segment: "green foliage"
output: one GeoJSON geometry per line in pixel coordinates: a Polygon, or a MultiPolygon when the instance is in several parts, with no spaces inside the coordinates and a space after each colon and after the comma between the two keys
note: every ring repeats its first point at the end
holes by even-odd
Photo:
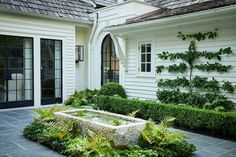
{"type": "Polygon", "coordinates": [[[137,111],[132,111],[132,112],[128,114],[128,116],[133,117],[135,118],[137,114],[140,110],[135,110],[137,111]]]}
{"type": "Polygon", "coordinates": [[[156,66],[156,73],[160,73],[166,68],[162,65],[158,66],[156,66]]]}
{"type": "Polygon", "coordinates": [[[201,41],[207,39],[213,39],[217,37],[217,30],[216,28],[214,32],[208,32],[204,33],[198,32],[200,33],[186,34],[181,33],[183,32],[178,32],[178,36],[177,37],[184,41],[189,39],[193,40],[192,39],[199,41],[201,41]]]}
{"type": "Polygon", "coordinates": [[[189,83],[190,84],[188,79],[186,79],[186,77],[181,78],[177,77],[177,78],[172,80],[170,79],[160,79],[158,82],[158,86],[161,87],[166,87],[170,88],[177,87],[189,87],[189,83]]]}
{"type": "Polygon", "coordinates": [[[81,111],[77,111],[76,114],[77,116],[82,117],[86,114],[85,113],[82,109],[81,111]]]}
{"type": "Polygon", "coordinates": [[[226,91],[230,93],[234,93],[234,87],[229,81],[225,81],[222,86],[222,90],[226,91]]]}
{"type": "Polygon", "coordinates": [[[212,64],[208,62],[205,64],[196,65],[193,67],[201,71],[206,72],[213,72],[215,71],[220,73],[224,73],[229,72],[232,68],[232,67],[230,64],[229,66],[223,65],[219,63],[214,63],[212,64]]]}
{"type": "MultiPolygon", "coordinates": [[[[118,146],[113,144],[112,138],[107,138],[103,132],[93,132],[89,130],[84,130],[76,121],[72,120],[64,120],[56,118],[42,121],[42,119],[46,118],[52,111],[59,110],[54,107],[46,114],[40,110],[39,113],[43,116],[41,116],[29,125],[24,128],[23,132],[24,136],[34,141],[47,146],[67,156],[75,157],[79,156],[84,157],[108,157],[112,156],[117,157],[132,157],[136,156],[141,157],[169,157],[182,156],[184,157],[190,154],[195,150],[193,145],[187,143],[184,136],[177,132],[171,132],[166,129],[169,123],[173,121],[174,118],[166,119],[160,123],[160,128],[156,128],[152,130],[152,144],[145,145],[146,141],[144,138],[140,145],[128,146],[118,146]]],[[[145,138],[145,134],[149,135],[148,134],[147,130],[150,130],[152,123],[141,133],[145,138]]],[[[113,121],[118,125],[122,124],[117,121],[113,121]]],[[[117,97],[118,100],[122,98],[117,97]]],[[[149,101],[150,104],[154,102],[149,101]]],[[[127,100],[126,98],[121,100],[127,100]]],[[[138,114],[138,111],[134,112],[138,114]]]]}
{"type": "Polygon", "coordinates": [[[226,110],[225,109],[223,106],[217,106],[214,110],[218,112],[222,112],[226,110]]]}
{"type": "MultiPolygon", "coordinates": [[[[176,156],[186,157],[191,155],[191,153],[195,151],[195,146],[191,144],[188,144],[186,138],[183,133],[179,132],[172,132],[168,130],[167,131],[166,125],[168,125],[164,122],[161,122],[159,126],[157,128],[154,123],[150,122],[148,123],[147,124],[145,130],[144,129],[141,133],[141,143],[147,148],[156,148],[167,149],[170,151],[176,156]]],[[[173,119],[169,119],[166,121],[170,122],[174,120],[173,119]]]]}
{"type": "Polygon", "coordinates": [[[98,95],[98,90],[92,90],[86,89],[88,90],[77,92],[77,91],[72,95],[65,101],[65,105],[71,105],[73,107],[80,107],[82,105],[88,105],[90,103],[95,103],[96,101],[97,93],[98,95]]]}
{"type": "Polygon", "coordinates": [[[169,73],[184,73],[188,75],[188,79],[185,77],[179,77],[175,79],[161,79],[157,82],[158,86],[164,90],[162,91],[159,89],[157,92],[157,98],[161,101],[167,103],[175,103],[179,104],[187,103],[191,105],[198,105],[198,107],[202,107],[207,99],[204,98],[204,94],[199,94],[203,92],[217,96],[208,103],[210,103],[217,98],[223,90],[229,93],[234,93],[234,86],[228,81],[222,83],[213,78],[210,80],[207,78],[197,76],[193,77],[194,70],[198,70],[204,72],[215,72],[224,73],[228,72],[233,69],[231,65],[224,65],[219,63],[223,55],[231,55],[233,52],[230,47],[226,48],[222,48],[216,52],[202,51],[197,51],[197,42],[199,42],[208,39],[213,39],[217,37],[217,30],[213,31],[213,32],[186,34],[179,32],[177,37],[184,41],[189,40],[189,45],[188,50],[184,52],[172,53],[165,51],[158,55],[159,58],[163,60],[171,60],[169,61],[179,60],[183,62],[178,65],[174,64],[164,67],[166,66],[161,65],[156,67],[156,72],[159,73],[163,72],[163,70],[168,70],[169,73]],[[207,62],[203,64],[198,64],[199,59],[201,58],[209,60],[214,60],[219,62],[211,63],[207,62]],[[180,92],[179,88],[184,88],[188,90],[188,93],[184,93],[180,92]],[[166,88],[171,88],[172,91],[168,92],[166,88]],[[173,102],[178,99],[180,101],[173,102]],[[179,98],[183,96],[183,99],[179,98]],[[170,95],[175,94],[177,95],[170,95]]]}
{"type": "Polygon", "coordinates": [[[158,149],[155,150],[155,149],[142,148],[137,146],[133,147],[131,147],[127,149],[120,151],[118,151],[119,157],[175,157],[172,153],[172,152],[168,150],[158,149]]]}
{"type": "Polygon", "coordinates": [[[230,111],[234,109],[234,103],[231,101],[223,99],[217,99],[215,100],[211,103],[209,103],[209,102],[204,105],[204,108],[207,109],[213,109],[217,111],[222,111],[220,112],[225,111],[230,111]]]}
{"type": "Polygon", "coordinates": [[[111,122],[116,126],[118,126],[122,124],[121,121],[120,121],[116,119],[111,122]]]}
{"type": "Polygon", "coordinates": [[[70,107],[64,106],[57,106],[55,105],[57,104],[53,105],[53,107],[49,108],[41,108],[35,109],[35,112],[39,114],[41,122],[42,121],[50,121],[55,119],[54,112],[64,111],[68,109],[70,107]]]}
{"type": "Polygon", "coordinates": [[[163,103],[183,104],[186,104],[196,106],[194,105],[201,107],[207,102],[207,100],[204,96],[197,92],[188,93],[180,92],[180,90],[178,89],[176,90],[158,90],[157,93],[158,100],[159,100],[163,103]]]}
{"type": "Polygon", "coordinates": [[[99,109],[117,113],[126,115],[131,112],[139,109],[140,110],[137,115],[137,117],[145,119],[151,119],[155,121],[159,122],[166,117],[175,117],[176,119],[174,125],[191,129],[195,130],[206,131],[213,134],[224,135],[222,136],[234,138],[236,137],[236,114],[221,112],[210,110],[199,109],[191,107],[185,106],[179,106],[175,105],[163,104],[148,101],[134,100],[129,100],[116,97],[100,96],[98,98],[98,105],[99,109]]]}
{"type": "Polygon", "coordinates": [[[185,63],[181,63],[178,65],[174,64],[169,66],[167,69],[169,73],[183,73],[187,71],[187,65],[185,63]]]}
{"type": "Polygon", "coordinates": [[[91,103],[96,103],[97,96],[99,92],[99,90],[94,89],[96,90],[90,90],[88,89],[85,91],[86,95],[85,93],[85,98],[91,103]]]}
{"type": "Polygon", "coordinates": [[[65,153],[65,149],[67,148],[69,142],[67,138],[62,138],[64,139],[58,138],[59,133],[55,132],[55,130],[58,130],[52,127],[49,126],[51,125],[45,125],[46,121],[45,123],[39,123],[36,121],[31,124],[25,127],[23,131],[24,136],[36,142],[41,143],[52,148],[60,153],[65,153]],[[52,131],[54,132],[51,132],[52,131]],[[46,135],[48,136],[45,136],[46,135]]]}
{"type": "Polygon", "coordinates": [[[123,98],[127,98],[127,96],[125,92],[125,90],[119,83],[113,82],[109,82],[111,83],[108,83],[101,87],[99,94],[100,95],[105,95],[112,96],[117,95],[123,98]]]}
{"type": "Polygon", "coordinates": [[[99,134],[95,135],[93,134],[89,134],[88,137],[78,137],[72,140],[66,151],[73,156],[86,156],[84,157],[94,156],[105,157],[114,156],[115,152],[113,148],[112,147],[111,141],[103,136],[103,134],[99,134]]]}

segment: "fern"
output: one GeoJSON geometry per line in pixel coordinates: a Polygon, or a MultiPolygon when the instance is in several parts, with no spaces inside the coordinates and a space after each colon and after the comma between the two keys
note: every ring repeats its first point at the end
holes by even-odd
{"type": "Polygon", "coordinates": [[[128,116],[133,117],[135,118],[137,114],[140,110],[141,109],[134,111],[128,114],[128,116]]]}
{"type": "Polygon", "coordinates": [[[112,142],[101,134],[96,134],[89,130],[87,136],[83,137],[81,136],[76,138],[72,140],[70,145],[68,146],[67,151],[67,152],[71,153],[75,156],[88,156],[86,157],[92,156],[105,157],[114,156],[115,152],[113,148],[112,147],[112,142]]]}
{"type": "Polygon", "coordinates": [[[39,117],[40,121],[50,121],[55,119],[54,112],[64,111],[68,109],[70,107],[66,106],[56,106],[56,104],[54,105],[50,108],[48,109],[43,109],[41,108],[35,109],[35,111],[38,115],[39,113],[40,119],[39,117]]]}

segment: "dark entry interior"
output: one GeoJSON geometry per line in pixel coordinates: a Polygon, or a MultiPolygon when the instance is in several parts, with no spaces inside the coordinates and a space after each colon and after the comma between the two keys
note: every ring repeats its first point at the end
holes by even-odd
{"type": "Polygon", "coordinates": [[[110,35],[107,35],[104,39],[102,44],[101,65],[101,85],[103,85],[109,82],[119,82],[119,61],[116,55],[115,48],[114,44],[110,35]]]}

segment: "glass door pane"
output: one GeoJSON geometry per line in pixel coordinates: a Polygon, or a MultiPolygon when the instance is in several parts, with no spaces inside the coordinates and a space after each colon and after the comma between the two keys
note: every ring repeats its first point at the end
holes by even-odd
{"type": "Polygon", "coordinates": [[[15,107],[32,106],[33,104],[33,67],[32,59],[33,51],[32,47],[33,43],[32,38],[17,37],[0,35],[0,108],[8,108],[15,107]]]}
{"type": "Polygon", "coordinates": [[[61,103],[62,101],[62,41],[57,40],[41,39],[41,87],[42,105],[57,103],[61,103]]]}

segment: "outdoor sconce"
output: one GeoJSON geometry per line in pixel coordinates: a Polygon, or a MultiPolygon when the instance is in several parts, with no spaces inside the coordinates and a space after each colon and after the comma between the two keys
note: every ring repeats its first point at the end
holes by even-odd
{"type": "Polygon", "coordinates": [[[75,62],[77,63],[85,61],[84,60],[84,46],[80,45],[76,45],[76,58],[75,62]]]}

